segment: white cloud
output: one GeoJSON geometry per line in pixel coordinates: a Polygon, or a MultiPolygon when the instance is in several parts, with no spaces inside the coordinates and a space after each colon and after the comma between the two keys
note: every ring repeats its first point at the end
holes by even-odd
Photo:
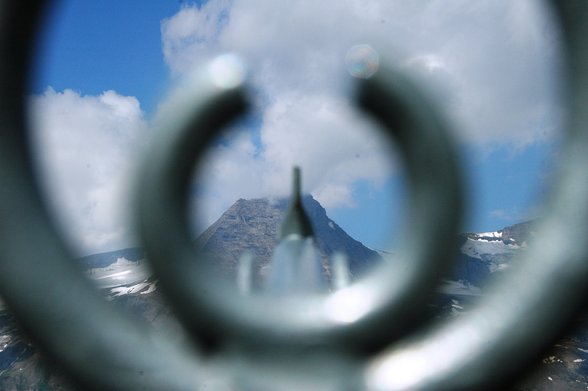
{"type": "MultiPolygon", "coordinates": [[[[378,50],[382,58],[416,74],[426,88],[439,97],[437,102],[457,125],[456,134],[467,142],[480,145],[511,144],[520,149],[531,143],[552,137],[558,126],[558,37],[537,0],[423,1],[387,0],[368,1],[338,0],[277,2],[272,0],[210,0],[200,7],[185,6],[161,24],[163,55],[173,74],[178,78],[197,65],[223,52],[237,52],[249,63],[260,125],[253,136],[250,129],[217,146],[205,169],[207,188],[201,195],[203,202],[204,224],[208,224],[238,197],[284,196],[289,192],[291,165],[298,164],[303,167],[304,187],[329,208],[355,205],[354,184],[365,180],[377,189],[396,169],[382,140],[374,132],[374,125],[358,114],[350,102],[344,56],[352,45],[367,43],[378,50]]],[[[132,240],[127,221],[130,173],[136,147],[147,127],[137,99],[108,91],[98,96],[84,96],[69,89],[59,93],[49,88],[44,94],[31,98],[39,170],[51,203],[80,253],[96,252],[124,247],[132,240]]],[[[496,210],[492,216],[506,218],[506,212],[496,210]]]]}
{"type": "Polygon", "coordinates": [[[179,73],[215,54],[232,50],[242,55],[251,65],[254,83],[270,103],[282,99],[282,94],[297,92],[300,98],[327,90],[341,92],[339,86],[344,85],[344,55],[353,44],[368,43],[379,50],[384,59],[417,70],[422,68],[424,81],[443,95],[452,97],[449,113],[459,126],[461,136],[475,142],[527,142],[543,137],[545,128],[552,130],[557,124],[557,86],[555,82],[559,55],[557,43],[558,36],[541,2],[528,0],[510,1],[421,1],[383,0],[366,2],[330,0],[318,2],[277,2],[269,0],[227,1],[210,0],[202,8],[185,7],[162,24],[163,49],[172,47],[177,50],[165,50],[165,58],[171,69],[179,73]],[[211,21],[222,21],[212,28],[211,21]],[[201,40],[204,36],[212,38],[207,41],[201,40]]]}
{"type": "Polygon", "coordinates": [[[227,12],[231,4],[229,0],[208,1],[201,9],[194,7],[183,6],[179,12],[174,16],[172,20],[164,20],[162,23],[162,34],[166,37],[163,41],[163,50],[164,58],[168,61],[173,61],[178,67],[172,67],[173,71],[179,72],[187,70],[201,51],[206,51],[217,42],[220,33],[223,29],[228,16],[227,12]]]}
{"type": "Polygon", "coordinates": [[[214,183],[225,192],[212,198],[208,210],[222,210],[220,198],[233,199],[237,196],[261,196],[265,193],[285,192],[288,187],[290,166],[295,163],[303,166],[306,188],[330,206],[353,205],[352,184],[364,178],[375,185],[392,171],[381,168],[386,165],[381,144],[364,135],[365,124],[356,118],[348,99],[349,88],[344,59],[348,48],[359,43],[368,43],[379,51],[382,58],[414,73],[427,89],[439,98],[437,102],[456,125],[456,134],[466,142],[480,145],[513,144],[519,147],[551,137],[558,126],[558,37],[542,3],[530,0],[510,1],[406,1],[402,0],[344,1],[339,0],[278,2],[271,0],[209,0],[205,5],[184,7],[175,15],[162,22],[162,39],[165,59],[173,72],[179,75],[219,53],[236,52],[250,64],[252,81],[257,93],[255,103],[262,120],[258,144],[241,140],[233,153],[226,149],[214,165],[214,183]],[[255,153],[248,153],[241,143],[246,142],[255,153]]]}
{"type": "Polygon", "coordinates": [[[284,95],[282,99],[268,106],[258,135],[236,129],[228,142],[212,148],[201,171],[205,189],[204,196],[198,200],[206,214],[200,223],[205,226],[213,222],[236,198],[284,197],[290,193],[291,171],[294,165],[301,166],[303,173],[303,189],[317,197],[326,208],[355,206],[352,187],[357,180],[366,180],[374,186],[380,186],[396,169],[396,161],[389,154],[388,144],[366,119],[358,116],[348,103],[331,96],[310,96],[304,100],[284,95]],[[253,140],[258,136],[257,145],[253,140]]]}
{"type": "Polygon", "coordinates": [[[317,197],[326,208],[355,206],[353,195],[353,184],[359,180],[364,180],[378,188],[396,169],[396,162],[388,152],[387,143],[366,119],[359,116],[345,103],[331,96],[310,97],[302,102],[293,97],[287,97],[269,106],[263,115],[261,129],[258,133],[236,129],[219,145],[211,149],[201,172],[205,190],[197,200],[204,214],[199,223],[206,227],[211,223],[232,203],[238,198],[283,197],[289,194],[292,168],[296,164],[303,168],[303,189],[317,197]],[[311,117],[306,116],[309,111],[315,114],[311,117]]]}
{"type": "Polygon", "coordinates": [[[98,96],[83,96],[71,90],[57,92],[49,88],[42,95],[31,97],[31,118],[33,122],[33,145],[42,184],[58,219],[78,254],[83,254],[117,249],[130,245],[131,237],[128,221],[129,213],[128,197],[134,153],[146,126],[138,100],[133,97],[122,96],[113,91],[107,91],[98,96]]]}

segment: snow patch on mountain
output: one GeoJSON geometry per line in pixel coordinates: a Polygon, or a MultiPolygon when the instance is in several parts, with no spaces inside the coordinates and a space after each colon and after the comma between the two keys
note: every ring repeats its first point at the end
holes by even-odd
{"type": "Polygon", "coordinates": [[[468,234],[466,239],[460,249],[463,254],[469,257],[480,260],[487,264],[489,271],[492,273],[506,269],[509,267],[511,261],[515,254],[525,249],[526,245],[520,245],[512,239],[502,238],[502,232],[490,232],[478,234],[468,234]]]}
{"type": "Polygon", "coordinates": [[[157,289],[157,282],[155,281],[146,280],[140,283],[127,286],[123,286],[112,288],[107,292],[107,298],[117,297],[119,296],[131,294],[139,294],[144,295],[149,294],[153,292],[157,289]]]}
{"type": "Polygon", "coordinates": [[[475,235],[482,238],[489,238],[502,239],[503,235],[504,234],[500,231],[496,231],[492,232],[486,232],[474,234],[475,235]]]}
{"type": "MultiPolygon", "coordinates": [[[[143,261],[131,261],[124,257],[118,257],[114,263],[102,268],[94,268],[87,271],[86,274],[95,284],[99,289],[111,289],[121,287],[125,287],[129,288],[145,281],[152,275],[151,271],[143,261]]],[[[135,293],[132,289],[127,293],[135,293]]]]}

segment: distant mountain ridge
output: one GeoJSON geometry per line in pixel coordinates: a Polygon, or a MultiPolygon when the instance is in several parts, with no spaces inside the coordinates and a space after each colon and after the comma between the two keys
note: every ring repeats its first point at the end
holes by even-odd
{"type": "Polygon", "coordinates": [[[506,227],[500,230],[491,232],[461,234],[459,243],[460,251],[455,263],[455,268],[448,278],[452,280],[462,281],[478,287],[484,287],[493,273],[499,273],[509,268],[516,255],[526,250],[528,240],[534,236],[533,221],[525,222],[506,227]]]}
{"type": "MultiPolygon", "coordinates": [[[[214,259],[214,264],[223,274],[234,275],[240,258],[246,251],[252,253],[258,262],[259,270],[263,274],[265,267],[269,264],[276,242],[282,218],[288,204],[287,199],[271,200],[263,197],[262,199],[239,199],[213,224],[199,236],[196,242],[199,249],[214,259]]],[[[370,266],[382,260],[381,256],[375,251],[368,248],[358,241],[349,236],[343,229],[327,216],[325,209],[311,195],[307,195],[303,197],[303,205],[313,228],[322,263],[326,276],[330,276],[329,259],[337,252],[347,255],[352,276],[357,276],[370,266]]]]}
{"type": "MultiPolygon", "coordinates": [[[[212,258],[218,271],[231,278],[234,277],[240,257],[247,251],[253,254],[258,261],[259,273],[262,274],[269,263],[275,247],[279,228],[289,201],[285,199],[272,200],[265,198],[257,199],[239,199],[214,223],[196,239],[196,246],[212,258]]],[[[515,255],[526,249],[528,239],[534,237],[533,220],[508,226],[494,232],[464,233],[459,235],[459,252],[453,270],[446,275],[446,280],[457,281],[476,287],[484,287],[494,273],[508,268],[515,255]]],[[[325,275],[330,276],[329,258],[338,252],[345,253],[348,257],[352,274],[358,276],[372,265],[382,261],[380,253],[370,249],[348,235],[343,229],[327,216],[326,211],[311,195],[303,196],[303,204],[314,229],[325,275]]],[[[107,267],[122,258],[132,262],[139,262],[147,256],[142,248],[135,247],[85,256],[79,259],[83,268],[87,270],[107,267]]]]}
{"type": "MultiPolygon", "coordinates": [[[[452,318],[469,311],[479,298],[484,295],[484,284],[508,269],[526,249],[527,239],[534,235],[531,221],[492,232],[460,234],[460,255],[456,262],[456,269],[448,275],[428,307],[439,318],[452,318]]],[[[142,270],[145,253],[137,247],[86,256],[80,260],[84,266],[90,279],[94,280],[106,299],[126,309],[145,321],[155,331],[166,332],[169,322],[175,322],[173,313],[158,288],[157,278],[142,270]],[[112,286],[109,281],[120,285],[112,286]]],[[[8,309],[0,307],[0,390],[26,391],[30,390],[71,391],[77,389],[66,382],[53,367],[48,367],[32,344],[21,334],[8,309]]],[[[518,391],[558,390],[584,390],[588,388],[588,314],[579,318],[574,332],[561,340],[537,362],[536,371],[511,390],[518,391]]],[[[222,241],[234,241],[239,244],[230,251],[240,251],[244,248],[252,249],[257,243],[242,237],[235,229],[247,227],[248,231],[263,239],[258,253],[271,257],[286,201],[259,200],[239,200],[208,230],[200,236],[201,244],[216,244],[220,250],[225,249],[222,241]]],[[[347,245],[352,254],[365,246],[343,234],[316,200],[310,198],[304,201],[318,237],[325,241],[343,241],[337,245],[330,243],[323,244],[322,253],[339,251],[347,245]]],[[[354,267],[364,268],[368,265],[360,263],[354,267]]],[[[363,254],[372,255],[371,249],[363,254]]]]}

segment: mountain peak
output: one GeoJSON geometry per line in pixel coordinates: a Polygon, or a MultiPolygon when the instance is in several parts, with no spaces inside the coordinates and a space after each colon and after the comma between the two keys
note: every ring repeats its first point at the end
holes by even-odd
{"type": "MultiPolygon", "coordinates": [[[[265,269],[269,263],[279,236],[279,230],[289,203],[288,199],[277,199],[260,198],[256,199],[239,199],[214,223],[197,238],[197,247],[209,257],[214,263],[213,267],[223,274],[232,279],[235,275],[240,257],[246,252],[251,253],[257,261],[260,274],[264,274],[265,269]]],[[[348,235],[344,230],[328,217],[326,211],[319,202],[310,195],[304,195],[301,199],[301,204],[304,209],[312,227],[321,259],[321,264],[326,276],[330,278],[330,269],[329,260],[335,253],[342,253],[347,256],[350,270],[353,276],[357,276],[371,265],[381,260],[379,255],[348,235]]]]}
{"type": "Polygon", "coordinates": [[[301,173],[299,167],[294,167],[293,172],[292,192],[290,198],[289,204],[279,229],[279,239],[282,240],[291,235],[296,235],[302,237],[313,237],[314,234],[311,222],[310,222],[302,204],[301,183],[301,173]]]}

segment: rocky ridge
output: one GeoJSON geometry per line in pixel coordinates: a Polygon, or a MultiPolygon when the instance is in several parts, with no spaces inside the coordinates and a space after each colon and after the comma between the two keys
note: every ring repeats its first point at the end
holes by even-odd
{"type": "MultiPolygon", "coordinates": [[[[240,199],[233,204],[221,217],[199,236],[196,242],[197,248],[209,257],[218,271],[229,278],[234,278],[240,257],[247,251],[255,257],[260,274],[264,274],[264,269],[269,263],[275,246],[282,217],[287,207],[288,201],[284,199],[277,200],[263,199],[256,199],[248,200],[240,199]]],[[[303,196],[303,205],[312,225],[324,272],[328,278],[330,274],[329,259],[336,253],[342,253],[347,256],[352,276],[358,276],[373,264],[381,261],[381,256],[358,241],[350,237],[343,229],[327,216],[325,209],[311,195],[303,196]]]]}
{"type": "MultiPolygon", "coordinates": [[[[456,270],[447,276],[449,289],[440,292],[431,306],[439,318],[455,317],[468,310],[483,293],[483,286],[486,281],[508,271],[508,267],[526,247],[526,240],[532,232],[532,227],[528,222],[493,232],[461,234],[461,253],[456,270]]],[[[101,282],[99,286],[109,287],[101,289],[105,298],[133,313],[155,329],[165,330],[169,322],[174,322],[172,313],[157,289],[157,280],[141,270],[142,259],[128,259],[139,252],[135,249],[96,255],[84,260],[90,278],[120,277],[122,271],[133,270],[131,274],[138,278],[129,278],[125,284],[117,286],[101,282]]],[[[60,376],[58,371],[42,358],[33,344],[20,334],[8,310],[0,308],[0,389],[8,391],[54,390],[71,391],[77,389],[60,376]]],[[[559,390],[584,390],[588,388],[588,316],[581,316],[572,332],[563,338],[538,361],[534,371],[524,380],[511,388],[517,391],[559,390]]],[[[282,206],[270,205],[261,199],[250,202],[241,199],[225,217],[231,224],[227,225],[220,219],[217,225],[201,236],[201,243],[216,243],[218,249],[224,250],[221,244],[222,239],[240,243],[235,249],[254,249],[255,242],[241,238],[238,232],[224,227],[249,227],[250,231],[267,240],[266,246],[256,251],[257,256],[270,256],[281,217],[279,211],[282,206]],[[249,209],[256,211],[253,215],[248,214],[249,209]]],[[[323,208],[312,208],[312,199],[309,213],[311,220],[318,219],[323,223],[315,225],[317,236],[322,235],[326,241],[331,240],[324,232],[339,235],[338,226],[327,218],[323,208]]],[[[342,247],[329,244],[321,249],[325,254],[331,254],[342,247]]],[[[358,244],[350,244],[352,251],[358,244]]]]}
{"type": "Polygon", "coordinates": [[[461,234],[459,244],[460,250],[454,271],[449,278],[453,280],[463,281],[469,284],[482,288],[490,281],[508,268],[516,255],[526,251],[527,241],[534,236],[533,222],[529,221],[510,226],[494,232],[472,233],[461,234]]]}

